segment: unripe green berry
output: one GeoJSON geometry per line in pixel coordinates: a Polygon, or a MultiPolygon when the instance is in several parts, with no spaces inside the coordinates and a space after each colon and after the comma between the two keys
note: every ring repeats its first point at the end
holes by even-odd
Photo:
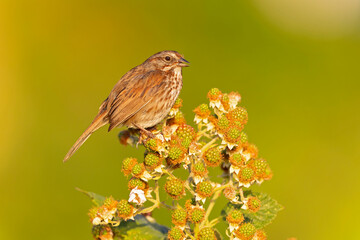
{"type": "Polygon", "coordinates": [[[198,183],[196,187],[196,192],[200,197],[205,198],[211,196],[213,192],[213,187],[209,181],[205,181],[198,183]]]}
{"type": "Polygon", "coordinates": [[[172,213],[172,223],[176,225],[177,226],[184,226],[186,224],[187,214],[186,210],[185,210],[181,208],[176,208],[172,213]]]}
{"type": "Polygon", "coordinates": [[[241,132],[240,141],[241,144],[243,144],[247,142],[248,141],[248,137],[246,133],[245,132],[241,132]]]}
{"type": "Polygon", "coordinates": [[[173,108],[181,108],[182,106],[183,100],[181,98],[177,98],[173,106],[173,108]]]}
{"type": "Polygon", "coordinates": [[[148,153],[145,158],[144,161],[145,165],[152,170],[154,169],[160,165],[161,165],[161,158],[156,154],[152,153],[148,153]]]}
{"type": "Polygon", "coordinates": [[[180,111],[179,110],[171,120],[170,119],[169,125],[175,124],[178,125],[185,124],[186,122],[186,121],[182,112],[180,111]]]}
{"type": "Polygon", "coordinates": [[[137,159],[135,158],[127,158],[123,160],[122,169],[123,172],[125,176],[129,175],[131,173],[132,169],[137,163],[137,159]]]}
{"type": "Polygon", "coordinates": [[[203,163],[201,162],[197,162],[199,163],[194,164],[194,170],[196,170],[198,172],[205,172],[206,170],[206,169],[203,163]]]}
{"type": "Polygon", "coordinates": [[[175,160],[181,157],[183,153],[182,149],[181,148],[177,146],[174,146],[170,148],[168,156],[170,159],[175,160]]]}
{"type": "Polygon", "coordinates": [[[185,124],[179,125],[175,133],[181,140],[185,140],[186,139],[191,141],[195,138],[196,134],[194,129],[190,126],[185,124]]]}
{"type": "Polygon", "coordinates": [[[252,196],[248,198],[247,205],[248,209],[253,212],[257,212],[260,209],[261,205],[261,201],[256,197],[252,197],[252,196]]]}
{"type": "Polygon", "coordinates": [[[207,104],[201,104],[199,107],[199,109],[203,112],[205,112],[209,110],[209,108],[207,104]]]}
{"type": "MultiPolygon", "coordinates": [[[[174,165],[178,164],[182,162],[185,156],[185,152],[184,148],[178,145],[172,145],[169,150],[168,155],[168,163],[174,165]]],[[[171,140],[174,141],[176,140],[171,140]]]]}
{"type": "Polygon", "coordinates": [[[195,207],[192,209],[191,210],[189,214],[189,218],[192,223],[200,223],[204,218],[205,214],[205,210],[199,207],[195,207]]]}
{"type": "Polygon", "coordinates": [[[225,134],[225,140],[230,143],[238,143],[240,142],[241,134],[241,130],[236,127],[230,127],[225,134]]]}
{"type": "Polygon", "coordinates": [[[199,117],[203,119],[208,118],[211,113],[207,104],[202,104],[200,105],[196,108],[194,110],[195,114],[199,116],[199,117]]]}
{"type": "Polygon", "coordinates": [[[251,159],[250,161],[249,159],[248,165],[251,167],[255,170],[255,174],[258,180],[259,179],[263,179],[266,174],[266,169],[268,165],[268,163],[263,159],[251,159]]]}
{"type": "Polygon", "coordinates": [[[235,232],[235,234],[238,238],[247,240],[252,238],[254,235],[256,231],[256,229],[254,225],[250,223],[244,223],[239,226],[239,227],[235,232]]]}
{"type": "Polygon", "coordinates": [[[213,167],[218,166],[221,162],[223,158],[222,156],[221,149],[217,147],[215,147],[208,149],[205,153],[204,160],[206,164],[207,165],[213,167]]]}
{"type": "Polygon", "coordinates": [[[228,223],[235,224],[239,225],[240,223],[244,221],[244,217],[241,211],[237,209],[236,209],[232,211],[231,211],[227,217],[226,219],[228,223]]]}
{"type": "Polygon", "coordinates": [[[248,114],[245,108],[239,107],[235,108],[235,109],[228,113],[229,118],[233,119],[235,122],[239,122],[244,125],[247,123],[248,119],[248,114]]]}
{"type": "Polygon", "coordinates": [[[246,160],[244,156],[241,156],[243,155],[239,153],[235,153],[231,155],[229,160],[232,165],[239,167],[245,164],[245,160],[246,160]]]}
{"type": "Polygon", "coordinates": [[[220,99],[220,98],[222,94],[222,92],[217,88],[213,88],[208,92],[207,97],[208,97],[210,101],[212,101],[220,99]]]}
{"type": "Polygon", "coordinates": [[[135,176],[137,177],[143,175],[141,174],[145,171],[144,164],[140,163],[138,164],[136,164],[133,168],[131,173],[135,176]]]}
{"type": "Polygon", "coordinates": [[[153,150],[151,151],[156,151],[157,145],[157,139],[155,138],[148,138],[145,143],[144,145],[145,147],[148,151],[153,150]]]}
{"type": "Polygon", "coordinates": [[[129,190],[131,190],[137,187],[139,189],[144,190],[148,187],[146,182],[138,178],[134,178],[134,177],[130,179],[128,185],[129,190]]]}
{"type": "Polygon", "coordinates": [[[132,217],[133,215],[134,207],[130,204],[129,204],[127,200],[121,200],[120,202],[119,200],[117,207],[118,215],[119,217],[124,219],[127,220],[127,219],[132,217]]]}
{"type": "Polygon", "coordinates": [[[188,149],[192,141],[191,139],[187,138],[185,140],[184,138],[181,142],[181,144],[184,148],[188,149]]]}
{"type": "Polygon", "coordinates": [[[168,239],[171,240],[180,240],[184,239],[185,235],[183,231],[178,227],[174,227],[173,229],[172,227],[168,233],[168,239]]]}
{"type": "Polygon", "coordinates": [[[175,199],[179,199],[182,198],[185,191],[184,188],[184,183],[183,181],[179,179],[173,178],[174,179],[167,180],[164,187],[166,192],[173,198],[175,199]]]}
{"type": "Polygon", "coordinates": [[[197,238],[197,240],[216,240],[216,237],[213,229],[208,227],[204,227],[206,228],[202,228],[199,232],[197,238]]]}
{"type": "Polygon", "coordinates": [[[245,183],[251,182],[254,178],[254,170],[252,168],[248,167],[245,167],[240,170],[238,175],[239,179],[240,182],[245,183]]]}
{"type": "Polygon", "coordinates": [[[225,116],[223,116],[219,118],[216,125],[216,129],[221,132],[225,131],[230,125],[230,123],[227,117],[225,116]]]}

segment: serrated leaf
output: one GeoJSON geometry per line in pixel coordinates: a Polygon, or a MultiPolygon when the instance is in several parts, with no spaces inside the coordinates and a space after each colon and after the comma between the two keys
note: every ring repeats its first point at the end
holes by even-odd
{"type": "Polygon", "coordinates": [[[134,240],[164,240],[167,236],[168,228],[164,226],[157,224],[155,221],[148,217],[144,217],[143,215],[137,215],[134,220],[122,221],[120,225],[116,227],[112,227],[113,231],[115,235],[114,237],[115,239],[134,240]]]}
{"type": "Polygon", "coordinates": [[[261,205],[259,210],[258,211],[254,213],[248,210],[243,211],[245,218],[249,218],[256,228],[261,229],[272,222],[275,218],[278,212],[284,208],[277,202],[277,201],[273,199],[268,195],[264,193],[258,193],[252,192],[251,195],[255,196],[261,201],[261,205]]]}
{"type": "Polygon", "coordinates": [[[104,201],[105,201],[105,197],[95,193],[86,191],[79,188],[76,188],[76,190],[83,193],[88,196],[91,200],[96,206],[100,206],[103,205],[104,201]]]}

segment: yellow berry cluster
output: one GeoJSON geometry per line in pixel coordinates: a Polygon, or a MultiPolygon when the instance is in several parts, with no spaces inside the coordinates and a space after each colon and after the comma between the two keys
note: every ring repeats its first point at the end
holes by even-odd
{"type": "Polygon", "coordinates": [[[246,190],[254,184],[260,184],[266,180],[271,180],[272,172],[267,161],[259,156],[257,147],[249,141],[248,137],[244,130],[248,120],[248,111],[240,105],[241,97],[238,92],[224,93],[214,87],[207,94],[209,104],[203,103],[194,109],[195,116],[194,120],[195,126],[188,124],[181,109],[183,102],[180,98],[176,101],[167,118],[159,125],[145,131],[126,130],[119,133],[120,142],[125,145],[137,145],[142,144],[145,148],[143,161],[131,157],[123,160],[121,170],[128,179],[129,199],[117,201],[109,197],[102,206],[91,209],[89,215],[93,226],[93,235],[98,239],[104,239],[99,236],[112,237],[116,236],[113,225],[131,219],[140,214],[145,216],[161,206],[171,211],[171,221],[173,225],[167,234],[167,239],[174,240],[192,239],[203,240],[216,240],[218,232],[215,228],[216,224],[223,219],[230,225],[226,233],[231,239],[251,240],[261,240],[266,239],[266,233],[256,225],[252,217],[259,213],[264,214],[263,205],[259,198],[250,194],[244,194],[246,190]],[[210,214],[222,192],[233,208],[224,218],[218,217],[210,220],[210,214]],[[162,190],[166,192],[167,198],[160,200],[165,195],[159,194],[162,190]],[[187,199],[185,205],[181,202],[183,198],[187,199]],[[219,175],[222,180],[217,182],[219,175]],[[184,171],[188,173],[184,178],[184,171]]]}

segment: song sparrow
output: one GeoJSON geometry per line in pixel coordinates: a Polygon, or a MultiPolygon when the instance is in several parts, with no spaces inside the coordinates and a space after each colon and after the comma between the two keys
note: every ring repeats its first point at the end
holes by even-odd
{"type": "Polygon", "coordinates": [[[116,127],[125,125],[130,128],[139,129],[146,132],[146,128],[153,127],[166,117],[178,96],[182,86],[182,67],[187,67],[187,61],[177,51],[163,51],[153,55],[140,65],[127,72],[116,84],[105,101],[101,104],[98,114],[90,125],[75,143],[64,158],[64,162],[68,160],[81,146],[90,136],[96,130],[109,123],[108,132],[116,127]]]}

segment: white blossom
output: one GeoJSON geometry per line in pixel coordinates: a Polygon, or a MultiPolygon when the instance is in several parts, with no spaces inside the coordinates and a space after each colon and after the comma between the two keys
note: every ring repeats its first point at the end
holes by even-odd
{"type": "Polygon", "coordinates": [[[145,194],[143,190],[139,189],[137,187],[133,189],[132,189],[129,196],[129,200],[127,201],[135,203],[139,205],[141,205],[148,200],[146,198],[145,195],[145,194]]]}

